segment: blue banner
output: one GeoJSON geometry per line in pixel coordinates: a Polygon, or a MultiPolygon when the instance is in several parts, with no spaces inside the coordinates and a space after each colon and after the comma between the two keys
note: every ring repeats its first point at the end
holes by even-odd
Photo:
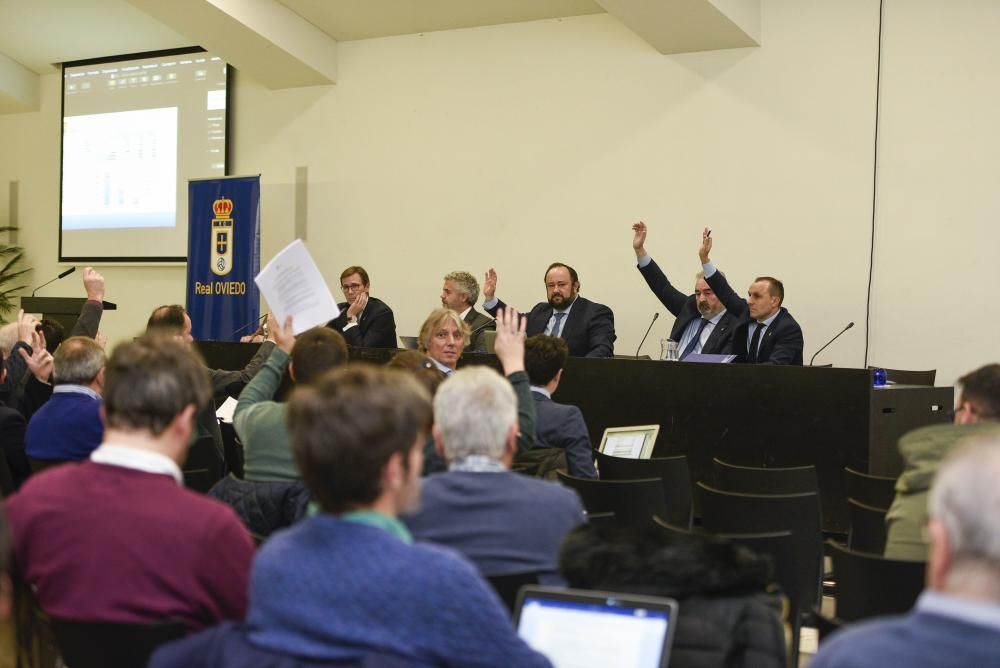
{"type": "Polygon", "coordinates": [[[253,279],[260,270],[260,189],[259,176],[189,180],[189,223],[186,307],[192,321],[192,336],[198,340],[239,341],[240,336],[253,333],[257,329],[256,321],[260,316],[259,293],[253,279]]]}

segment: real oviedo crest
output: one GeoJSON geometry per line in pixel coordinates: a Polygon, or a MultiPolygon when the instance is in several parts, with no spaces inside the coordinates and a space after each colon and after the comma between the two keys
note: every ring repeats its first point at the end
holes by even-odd
{"type": "Polygon", "coordinates": [[[211,244],[212,250],[210,266],[213,273],[219,276],[226,276],[232,271],[233,265],[234,222],[231,216],[233,209],[233,201],[224,197],[213,202],[213,209],[215,216],[211,222],[211,244]]]}

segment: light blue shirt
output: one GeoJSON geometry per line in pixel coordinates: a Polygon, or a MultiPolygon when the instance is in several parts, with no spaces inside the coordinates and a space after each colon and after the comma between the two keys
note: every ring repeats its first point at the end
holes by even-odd
{"type": "Polygon", "coordinates": [[[444,365],[437,360],[432,357],[427,357],[437,368],[439,370],[447,376],[453,375],[454,370],[444,365]]]}
{"type": "Polygon", "coordinates": [[[918,611],[957,619],[964,622],[994,629],[1000,631],[1000,605],[991,602],[979,601],[951,596],[938,591],[925,590],[918,599],[915,606],[918,611]]]}
{"type": "MultiPolygon", "coordinates": [[[[572,303],[563,310],[554,309],[553,313],[546,325],[544,332],[547,335],[553,335],[552,331],[556,320],[555,313],[564,313],[566,314],[561,323],[560,330],[556,335],[560,335],[566,324],[571,309],[576,300],[575,298],[572,303]]],[[[499,302],[499,297],[494,297],[493,299],[483,304],[484,309],[489,310],[495,309],[499,302]]]]}
{"type": "MultiPolygon", "coordinates": [[[[715,327],[721,319],[726,314],[726,309],[724,309],[708,320],[705,326],[701,331],[701,336],[692,351],[695,354],[702,352],[703,347],[713,332],[715,327]]],[[[679,351],[685,351],[688,345],[691,341],[698,333],[704,318],[699,317],[692,320],[685,329],[679,343],[679,351]]]]}

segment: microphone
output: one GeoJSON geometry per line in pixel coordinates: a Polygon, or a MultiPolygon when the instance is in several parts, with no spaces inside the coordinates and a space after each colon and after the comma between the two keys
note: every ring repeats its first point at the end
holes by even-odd
{"type": "Polygon", "coordinates": [[[488,321],[477,327],[471,330],[469,335],[470,339],[483,330],[487,328],[491,325],[495,325],[495,319],[489,319],[488,321]]]}
{"type": "Polygon", "coordinates": [[[817,356],[845,332],[854,326],[855,323],[852,321],[847,324],[842,330],[823,346],[814,354],[810,360],[809,366],[812,366],[814,361],[817,356]]]}
{"type": "Polygon", "coordinates": [[[57,277],[50,280],[40,285],[33,290],[30,297],[34,297],[36,292],[40,289],[75,272],[77,268],[74,266],[60,273],[57,277]]]}
{"type": "Polygon", "coordinates": [[[230,336],[234,336],[246,330],[252,326],[258,325],[262,321],[266,318],[268,314],[264,313],[263,315],[254,321],[252,321],[236,330],[230,336]]]}
{"type": "Polygon", "coordinates": [[[641,347],[645,341],[653,326],[653,325],[658,318],[659,314],[658,312],[654,312],[654,315],[646,332],[642,338],[636,352],[635,357],[638,358],[641,347]]]}

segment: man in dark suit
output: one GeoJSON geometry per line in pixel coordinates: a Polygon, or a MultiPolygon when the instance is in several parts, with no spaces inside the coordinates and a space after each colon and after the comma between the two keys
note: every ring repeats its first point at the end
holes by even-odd
{"type": "Polygon", "coordinates": [[[586,478],[598,478],[594,465],[591,442],[586,424],[578,407],[553,401],[551,396],[559,386],[568,351],[565,341],[557,337],[536,334],[525,341],[525,368],[531,383],[531,391],[536,410],[536,434],[538,447],[561,448],[565,450],[569,475],[586,478]]]}
{"type": "MultiPolygon", "coordinates": [[[[527,315],[527,335],[545,334],[560,337],[566,341],[570,355],[582,357],[613,357],[614,331],[614,317],[610,308],[579,296],[580,283],[575,269],[558,261],[548,267],[544,279],[547,295],[547,301],[535,305],[527,315]]],[[[496,297],[497,273],[492,267],[487,273],[483,284],[484,308],[491,316],[495,316],[498,308],[505,308],[506,304],[496,297]]]]}
{"type": "MultiPolygon", "coordinates": [[[[680,360],[694,353],[719,354],[732,354],[733,332],[738,324],[746,320],[747,304],[737,296],[729,305],[723,304],[705,278],[706,271],[699,272],[696,276],[694,295],[685,295],[673,286],[662,271],[645,250],[644,245],[648,227],[641,221],[633,226],[634,235],[633,246],[637,259],[639,270],[653,293],[675,318],[670,335],[670,339],[679,342],[680,360]]],[[[707,228],[703,234],[702,248],[712,243],[707,228]]],[[[720,280],[725,281],[724,276],[717,272],[720,280]]],[[[707,251],[703,263],[707,262],[707,251]]],[[[711,269],[710,263],[705,267],[711,269]]]]}
{"type": "Polygon", "coordinates": [[[358,266],[352,266],[345,269],[340,276],[341,287],[347,301],[339,304],[340,315],[326,325],[342,333],[349,346],[356,347],[385,348],[397,348],[396,329],[392,310],[381,300],[369,296],[370,280],[365,268],[358,266]]]}
{"type": "MultiPolygon", "coordinates": [[[[803,365],[803,337],[801,328],[788,311],[782,306],[784,291],[782,282],[774,277],[763,276],[755,279],[750,287],[747,301],[749,319],[736,327],[733,334],[733,353],[737,355],[736,361],[742,363],[803,365]]],[[[708,281],[718,292],[720,288],[713,284],[712,276],[708,281]]]]}
{"type": "Polygon", "coordinates": [[[485,337],[485,331],[489,329],[495,330],[496,326],[492,318],[476,310],[474,306],[479,296],[479,284],[473,275],[467,272],[455,271],[445,275],[443,288],[440,298],[443,307],[457,312],[470,328],[470,343],[466,350],[474,352],[486,352],[485,337]]]}

